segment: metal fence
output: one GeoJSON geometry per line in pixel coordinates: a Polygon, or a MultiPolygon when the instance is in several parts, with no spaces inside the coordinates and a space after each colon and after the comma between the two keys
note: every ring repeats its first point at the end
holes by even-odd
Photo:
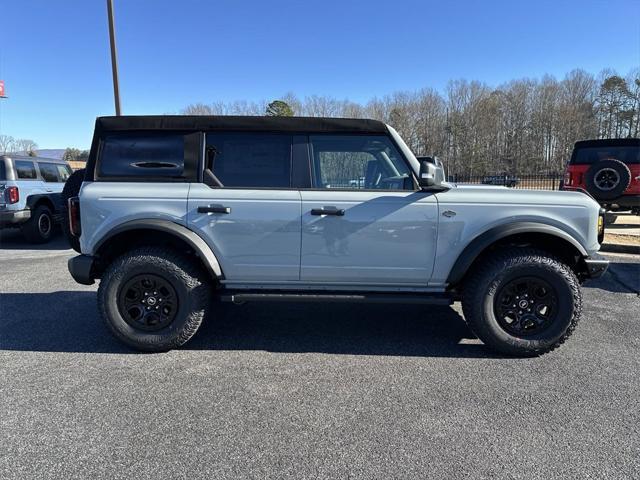
{"type": "Polygon", "coordinates": [[[498,175],[474,175],[456,174],[447,176],[450,182],[464,184],[479,184],[499,186],[505,186],[510,188],[523,189],[546,190],[559,190],[562,174],[556,173],[550,174],[524,175],[506,175],[502,174],[498,175]]]}

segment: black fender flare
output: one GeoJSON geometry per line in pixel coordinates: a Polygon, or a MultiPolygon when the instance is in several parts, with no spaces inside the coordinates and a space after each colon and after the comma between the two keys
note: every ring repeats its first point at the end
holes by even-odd
{"type": "Polygon", "coordinates": [[[206,242],[197,234],[183,225],[168,220],[156,219],[139,219],[125,222],[114,228],[98,241],[93,248],[94,253],[99,251],[102,246],[117,235],[127,231],[138,230],[142,229],[149,230],[155,230],[167,233],[173,235],[187,243],[193,249],[203,262],[211,275],[215,278],[220,279],[224,278],[221,267],[214,253],[206,242]]]}
{"type": "Polygon", "coordinates": [[[29,195],[26,200],[26,207],[31,210],[34,210],[37,204],[44,202],[48,205],[52,207],[52,213],[60,213],[62,205],[61,197],[60,193],[51,193],[47,194],[37,194],[29,195]]]}
{"type": "Polygon", "coordinates": [[[495,242],[512,235],[527,233],[541,233],[557,237],[571,244],[584,257],[588,256],[586,249],[571,234],[557,227],[543,223],[533,222],[516,222],[511,224],[496,226],[488,230],[476,237],[466,246],[458,257],[447,278],[447,284],[451,286],[459,282],[464,276],[469,268],[483,251],[495,242]]]}

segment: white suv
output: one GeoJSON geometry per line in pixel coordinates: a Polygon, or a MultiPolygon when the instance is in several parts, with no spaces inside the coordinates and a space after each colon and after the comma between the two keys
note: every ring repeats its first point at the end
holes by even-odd
{"type": "Polygon", "coordinates": [[[133,117],[99,117],[81,189],[69,202],[71,230],[78,236],[81,255],[71,259],[68,267],[75,280],[88,285],[101,278],[97,301],[102,317],[115,336],[135,348],[150,351],[164,350],[184,344],[195,334],[214,296],[224,301],[332,301],[449,303],[461,299],[466,322],[487,345],[511,355],[537,355],[556,348],[571,334],[581,314],[581,281],[603,274],[608,262],[596,255],[603,224],[599,204],[583,193],[530,191],[488,186],[460,187],[444,181],[443,168],[432,161],[419,161],[393,128],[374,120],[276,117],[133,117]]]}
{"type": "Polygon", "coordinates": [[[52,159],[8,154],[0,156],[0,229],[19,227],[28,241],[34,243],[45,243],[51,239],[55,223],[62,220],[64,211],[60,195],[65,183],[73,171],[65,161],[52,159]]]}

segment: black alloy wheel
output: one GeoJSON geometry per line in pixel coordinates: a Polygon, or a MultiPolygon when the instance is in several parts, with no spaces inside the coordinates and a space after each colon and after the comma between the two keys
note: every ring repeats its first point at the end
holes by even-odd
{"type": "Polygon", "coordinates": [[[127,324],[136,329],[148,332],[161,330],[171,324],[175,318],[178,311],[178,297],[176,291],[170,283],[160,276],[153,274],[140,274],[128,280],[120,290],[118,296],[118,310],[127,324]]]}
{"type": "Polygon", "coordinates": [[[50,236],[52,227],[52,219],[49,213],[44,211],[40,213],[37,219],[37,224],[38,230],[40,234],[43,238],[47,238],[50,236]]]}
{"type": "Polygon", "coordinates": [[[554,288],[546,281],[537,277],[522,277],[510,281],[500,289],[495,298],[495,312],[499,325],[508,333],[517,337],[525,337],[541,333],[549,327],[554,321],[558,311],[558,295],[554,288]]]}
{"type": "Polygon", "coordinates": [[[604,168],[595,175],[594,179],[594,183],[600,190],[605,191],[609,191],[616,187],[620,182],[620,176],[617,171],[611,168],[604,168]]]}

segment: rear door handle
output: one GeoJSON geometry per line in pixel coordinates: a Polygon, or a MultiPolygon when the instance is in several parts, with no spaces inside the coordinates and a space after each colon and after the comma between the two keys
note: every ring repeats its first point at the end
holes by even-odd
{"type": "Polygon", "coordinates": [[[335,207],[324,207],[322,208],[315,208],[311,210],[311,215],[325,215],[344,216],[345,212],[345,210],[343,209],[339,209],[335,207]]]}
{"type": "Polygon", "coordinates": [[[231,212],[231,208],[229,207],[225,207],[220,205],[217,205],[213,206],[201,206],[197,208],[197,212],[200,213],[215,213],[230,214],[231,212]]]}

